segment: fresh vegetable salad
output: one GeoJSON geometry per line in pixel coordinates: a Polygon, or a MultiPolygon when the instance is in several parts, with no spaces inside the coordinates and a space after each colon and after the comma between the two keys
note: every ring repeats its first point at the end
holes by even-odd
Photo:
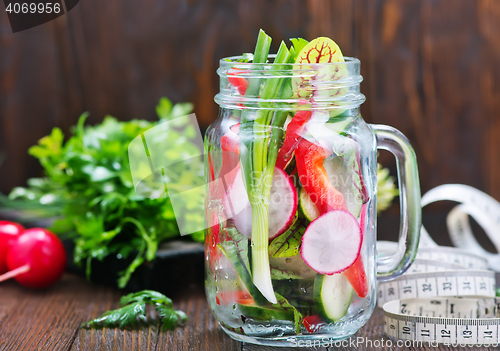
{"type": "Polygon", "coordinates": [[[374,227],[375,195],[376,168],[373,133],[360,117],[358,107],[365,99],[359,92],[359,60],[344,58],[337,44],[330,39],[321,37],[309,42],[303,39],[292,39],[290,48],[282,42],[276,55],[269,55],[271,39],[261,30],[254,53],[222,60],[218,73],[221,77],[221,93],[215,97],[221,108],[220,117],[207,131],[205,143],[207,154],[206,171],[208,178],[207,216],[210,225],[206,237],[207,297],[218,320],[230,335],[240,340],[250,337],[280,338],[308,334],[328,335],[338,338],[349,336],[365,322],[373,308],[374,266],[365,262],[373,259],[373,239],[364,235],[366,227],[374,227]]]}

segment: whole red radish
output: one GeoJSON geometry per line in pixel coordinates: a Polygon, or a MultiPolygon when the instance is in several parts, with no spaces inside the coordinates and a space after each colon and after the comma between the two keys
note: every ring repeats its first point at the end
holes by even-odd
{"type": "Polygon", "coordinates": [[[7,272],[7,267],[6,258],[8,250],[18,235],[25,231],[25,228],[21,225],[17,223],[8,221],[0,221],[0,274],[7,272]]]}
{"type": "Polygon", "coordinates": [[[56,235],[46,229],[40,228],[33,228],[27,230],[18,237],[16,241],[12,244],[7,254],[7,264],[9,272],[3,276],[13,277],[22,285],[31,288],[44,288],[53,284],[59,280],[63,273],[66,265],[66,254],[62,243],[56,235]]]}

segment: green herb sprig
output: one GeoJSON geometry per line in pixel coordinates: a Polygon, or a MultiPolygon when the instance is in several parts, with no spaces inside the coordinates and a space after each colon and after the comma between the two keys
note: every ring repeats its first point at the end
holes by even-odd
{"type": "MultiPolygon", "coordinates": [[[[281,128],[284,124],[287,116],[287,111],[281,111],[275,114],[266,101],[280,97],[284,98],[288,93],[285,88],[287,79],[267,77],[259,80],[254,78],[249,84],[245,95],[251,97],[259,96],[262,101],[260,108],[255,114],[252,110],[243,110],[240,128],[240,156],[243,178],[252,209],[252,275],[253,283],[270,303],[277,303],[272,286],[269,263],[268,245],[269,199],[274,168],[279,148],[279,142],[282,136],[281,128]]],[[[266,63],[272,39],[265,32],[260,30],[253,58],[253,63],[266,63]]],[[[277,53],[272,70],[280,71],[290,62],[292,55],[283,41],[277,53]]]]}
{"type": "Polygon", "coordinates": [[[146,306],[150,305],[154,306],[159,318],[161,328],[165,330],[172,330],[180,324],[184,323],[188,320],[188,316],[182,311],[173,309],[172,300],[158,292],[150,290],[144,290],[136,293],[132,293],[122,297],[120,301],[120,308],[108,311],[99,317],[83,324],[82,327],[117,327],[122,328],[126,326],[135,326],[138,321],[147,322],[146,306]]]}

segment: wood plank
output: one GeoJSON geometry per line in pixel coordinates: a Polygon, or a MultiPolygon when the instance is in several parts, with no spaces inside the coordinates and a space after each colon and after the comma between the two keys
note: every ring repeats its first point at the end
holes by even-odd
{"type": "Polygon", "coordinates": [[[307,12],[310,18],[306,23],[305,37],[309,40],[320,36],[329,36],[338,44],[342,51],[343,55],[352,57],[357,56],[354,50],[354,28],[353,24],[354,18],[354,1],[337,1],[307,0],[308,7],[307,12]]]}
{"type": "MultiPolygon", "coordinates": [[[[137,325],[134,327],[127,327],[123,329],[115,328],[82,328],[76,331],[76,337],[71,347],[71,351],[108,350],[156,350],[158,335],[158,328],[154,322],[149,325],[137,325]]],[[[113,299],[107,299],[93,305],[86,309],[87,316],[85,320],[90,320],[99,316],[108,310],[117,308],[119,300],[119,292],[114,289],[110,289],[113,293],[113,299]]],[[[153,318],[152,310],[148,317],[153,318]]]]}
{"type": "Polygon", "coordinates": [[[119,330],[118,328],[88,329],[83,328],[78,331],[76,338],[71,348],[72,351],[109,350],[117,351],[126,350],[143,350],[147,351],[156,350],[158,338],[158,328],[154,325],[119,330]]]}
{"type": "Polygon", "coordinates": [[[101,2],[97,0],[89,0],[80,4],[68,14],[76,53],[79,63],[79,75],[82,82],[85,108],[91,112],[90,122],[100,121],[105,114],[110,114],[126,120],[133,118],[155,119],[154,108],[160,96],[166,96],[175,101],[189,101],[195,103],[195,112],[202,128],[208,126],[217,116],[218,108],[213,99],[219,88],[216,70],[222,57],[252,51],[255,44],[255,36],[259,28],[266,28],[274,38],[273,50],[277,49],[281,39],[303,35],[299,29],[304,20],[305,4],[301,1],[257,1],[253,3],[233,2],[222,4],[215,1],[171,1],[167,2],[143,1],[139,7],[136,3],[120,2],[101,2]]]}
{"type": "Polygon", "coordinates": [[[425,57],[425,72],[432,77],[433,88],[425,95],[435,95],[434,113],[423,113],[423,120],[430,137],[421,137],[420,144],[427,142],[427,155],[436,155],[427,161],[426,167],[433,170],[433,174],[427,179],[426,187],[437,186],[444,178],[449,183],[466,183],[486,192],[485,178],[471,176],[482,168],[483,156],[482,136],[487,132],[492,117],[488,116],[478,119],[477,115],[482,115],[481,98],[479,79],[482,68],[480,62],[487,63],[477,44],[481,41],[478,31],[479,21],[477,5],[463,0],[456,2],[456,6],[449,7],[442,3],[424,2],[422,18],[427,24],[423,34],[428,52],[425,57]],[[444,156],[452,154],[458,156],[451,158],[444,156]]]}
{"type": "Polygon", "coordinates": [[[76,97],[78,93],[77,85],[73,84],[68,70],[64,71],[63,67],[69,68],[71,61],[69,54],[70,41],[67,34],[65,15],[43,25],[28,30],[13,34],[10,29],[6,14],[1,12],[0,48],[0,149],[6,158],[3,167],[10,172],[0,172],[0,191],[6,192],[14,186],[24,185],[24,178],[39,175],[40,167],[35,159],[27,154],[27,150],[55,126],[62,128],[64,132],[68,132],[70,126],[75,123],[82,108],[76,97]]]}
{"type": "Polygon", "coordinates": [[[80,78],[78,74],[79,59],[75,53],[71,29],[71,21],[69,16],[65,15],[49,23],[54,29],[52,33],[54,42],[57,48],[55,59],[59,69],[60,73],[56,80],[58,92],[58,104],[62,110],[58,120],[56,121],[56,125],[64,131],[67,136],[71,127],[76,124],[80,115],[84,112],[82,87],[80,78]]]}
{"type": "Polygon", "coordinates": [[[0,191],[6,192],[14,186],[23,185],[26,176],[34,176],[39,169],[38,162],[27,154],[27,149],[43,136],[49,133],[51,129],[61,117],[61,111],[58,98],[57,81],[59,74],[59,68],[55,57],[57,48],[52,39],[52,28],[50,24],[44,25],[13,34],[5,29],[9,25],[4,11],[2,11],[2,31],[0,35],[1,46],[0,75],[0,105],[1,109],[0,120],[0,144],[6,157],[1,170],[10,170],[0,172],[0,191]]]}
{"type": "Polygon", "coordinates": [[[24,351],[29,350],[69,350],[72,344],[79,326],[90,317],[90,312],[98,306],[105,306],[110,301],[118,301],[119,293],[111,289],[86,283],[83,278],[70,274],[66,274],[61,281],[49,289],[39,291],[25,289],[13,281],[6,282],[0,285],[0,301],[2,321],[0,332],[0,350],[24,351]]]}
{"type": "Polygon", "coordinates": [[[157,350],[196,351],[235,351],[241,349],[241,343],[235,341],[225,334],[216,321],[209,307],[203,292],[198,289],[178,297],[173,298],[175,308],[180,309],[188,314],[189,319],[185,326],[171,331],[161,331],[159,335],[158,346],[157,350]]]}
{"type": "Polygon", "coordinates": [[[500,31],[500,2],[492,0],[480,0],[478,4],[479,30],[482,44],[481,49],[485,62],[481,65],[479,90],[481,98],[481,106],[483,110],[481,114],[476,117],[479,119],[488,119],[490,122],[484,135],[485,143],[483,149],[485,154],[481,156],[483,163],[483,169],[481,173],[486,175],[486,188],[490,190],[490,194],[497,199],[500,199],[500,184],[498,176],[500,173],[500,166],[498,149],[500,151],[500,120],[499,116],[500,106],[500,68],[498,64],[500,61],[500,43],[498,39],[500,31]]]}
{"type": "MultiPolygon", "coordinates": [[[[84,279],[67,273],[59,284],[45,291],[36,291],[24,289],[14,282],[7,282],[0,284],[0,350],[76,350],[183,350],[232,351],[236,350],[249,351],[278,351],[282,349],[277,347],[264,347],[251,344],[244,344],[234,341],[221,330],[210,311],[201,287],[182,292],[173,297],[176,308],[184,310],[190,318],[186,325],[173,331],[158,331],[154,325],[124,329],[79,329],[81,323],[97,316],[109,309],[116,308],[120,292],[111,288],[87,283],[84,279]]],[[[382,310],[376,308],[370,320],[351,339],[347,344],[352,346],[337,348],[327,348],[331,350],[373,350],[376,343],[388,339],[383,330],[382,310]]],[[[453,348],[440,345],[437,350],[453,350],[453,348]]],[[[323,348],[305,348],[302,350],[327,350],[323,348]]],[[[393,339],[393,347],[387,349],[398,349],[393,339]]],[[[417,350],[421,348],[411,347],[404,349],[417,350]]],[[[487,348],[477,348],[477,350],[490,350],[487,348]]]]}

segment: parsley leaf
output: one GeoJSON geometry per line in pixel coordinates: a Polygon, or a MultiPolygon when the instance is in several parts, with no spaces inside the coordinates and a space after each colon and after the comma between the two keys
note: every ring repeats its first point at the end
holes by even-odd
{"type": "Polygon", "coordinates": [[[179,310],[174,310],[171,299],[158,292],[150,290],[144,290],[139,292],[126,295],[121,298],[120,303],[120,308],[108,311],[99,317],[83,324],[82,327],[117,327],[122,328],[126,326],[135,326],[138,321],[147,322],[146,309],[146,305],[153,305],[158,314],[161,327],[165,330],[170,330],[186,322],[188,318],[186,314],[179,310]]]}

